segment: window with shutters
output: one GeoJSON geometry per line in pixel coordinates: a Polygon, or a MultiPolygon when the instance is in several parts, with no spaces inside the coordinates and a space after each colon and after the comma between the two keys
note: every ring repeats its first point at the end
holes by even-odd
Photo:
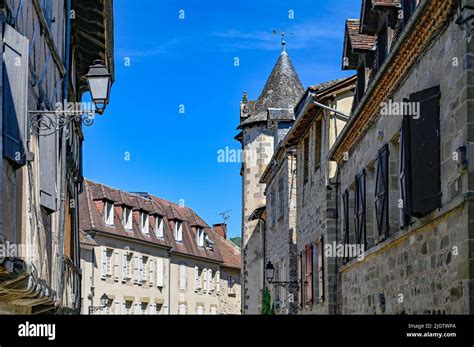
{"type": "Polygon", "coordinates": [[[153,258],[150,258],[149,263],[149,286],[152,287],[155,285],[155,280],[156,276],[155,271],[155,262],[153,258]]]}
{"type": "Polygon", "coordinates": [[[165,237],[164,236],[164,230],[163,221],[163,217],[156,215],[155,218],[155,233],[156,237],[161,238],[165,237]]]}
{"type": "Polygon", "coordinates": [[[114,204],[113,202],[105,201],[104,206],[104,211],[103,213],[104,217],[104,221],[106,225],[113,226],[114,224],[114,204]]]}
{"type": "Polygon", "coordinates": [[[207,279],[208,281],[207,274],[207,269],[203,269],[202,272],[203,285],[202,283],[203,292],[206,293],[208,288],[207,279]]]}
{"type": "Polygon", "coordinates": [[[305,246],[305,294],[306,292],[305,303],[307,305],[311,305],[313,302],[313,248],[312,244],[310,244],[305,246]]]}
{"type": "Polygon", "coordinates": [[[186,265],[184,264],[180,264],[179,267],[179,286],[180,290],[185,290],[186,288],[186,265]]]}
{"type": "Polygon", "coordinates": [[[128,300],[124,302],[124,310],[126,315],[131,315],[132,313],[133,301],[130,301],[128,300]]]}
{"type": "Polygon", "coordinates": [[[297,258],[297,281],[298,285],[297,300],[299,306],[301,307],[302,305],[302,297],[301,292],[302,294],[302,289],[301,289],[303,284],[302,277],[302,270],[301,261],[301,257],[298,253],[297,258]]]}
{"type": "MultiPolygon", "coordinates": [[[[3,156],[7,159],[16,167],[18,167],[26,164],[26,152],[28,108],[27,102],[28,88],[28,39],[23,36],[8,24],[4,24],[3,43],[3,134],[3,156]]],[[[56,163],[54,156],[56,152],[55,148],[49,147],[50,155],[45,151],[40,152],[40,166],[48,171],[42,172],[41,178],[45,175],[41,188],[45,190],[46,197],[40,197],[42,205],[52,210],[56,209],[56,195],[53,178],[56,177],[56,163]],[[44,166],[41,160],[45,160],[44,166]]],[[[49,140],[51,144],[55,144],[51,138],[49,140]]]]}
{"type": "Polygon", "coordinates": [[[200,272],[198,267],[196,266],[195,265],[194,272],[194,289],[196,293],[200,288],[200,272]]]}
{"type": "Polygon", "coordinates": [[[199,247],[204,247],[204,232],[202,228],[197,228],[196,231],[196,242],[199,247]]]}
{"type": "Polygon", "coordinates": [[[434,210],[441,207],[441,162],[440,139],[440,100],[441,96],[439,86],[437,86],[410,95],[410,102],[419,104],[420,113],[418,117],[413,117],[405,116],[403,134],[404,162],[404,169],[407,174],[404,179],[405,187],[404,192],[405,196],[406,213],[411,217],[422,218],[434,210]]]}
{"type": "Polygon", "coordinates": [[[126,256],[126,263],[125,261],[126,267],[126,277],[125,275],[126,280],[131,280],[132,276],[132,263],[133,255],[132,253],[128,253],[126,256]]]}
{"type": "Polygon", "coordinates": [[[216,271],[215,280],[216,293],[219,294],[220,292],[220,271],[216,271]]]}
{"type": "Polygon", "coordinates": [[[388,220],[389,208],[388,204],[389,200],[389,191],[388,180],[389,166],[388,168],[389,160],[389,152],[388,145],[386,145],[379,150],[377,158],[377,164],[375,192],[375,206],[377,229],[379,238],[385,238],[389,236],[389,218],[388,220]]]}
{"type": "Polygon", "coordinates": [[[156,261],[157,280],[157,287],[161,287],[160,288],[164,286],[164,263],[163,258],[157,258],[156,261]]]}
{"type": "Polygon", "coordinates": [[[147,235],[149,234],[149,214],[145,212],[140,212],[140,227],[142,234],[147,235]]]}
{"type": "Polygon", "coordinates": [[[314,141],[314,169],[316,172],[319,168],[321,163],[321,157],[322,137],[322,122],[323,121],[319,120],[315,122],[314,141]]]}
{"type": "Polygon", "coordinates": [[[181,242],[182,242],[182,221],[176,220],[174,224],[174,237],[176,241],[181,242]]]}
{"type": "Polygon", "coordinates": [[[141,282],[142,284],[146,284],[148,280],[147,266],[148,261],[148,257],[144,256],[142,256],[142,260],[141,275],[141,282]]]}
{"type": "Polygon", "coordinates": [[[309,169],[309,138],[308,136],[304,139],[303,144],[303,178],[305,183],[306,183],[308,179],[309,169]]]}
{"type": "Polygon", "coordinates": [[[410,217],[408,211],[408,207],[409,201],[407,197],[411,195],[410,191],[411,179],[410,181],[409,162],[409,146],[408,141],[409,125],[409,121],[408,117],[404,117],[402,127],[400,131],[399,166],[400,201],[399,206],[400,211],[399,215],[400,223],[400,228],[405,228],[409,225],[410,221],[410,217]]]}
{"type": "Polygon", "coordinates": [[[186,304],[182,303],[180,304],[179,305],[179,309],[178,313],[181,315],[186,315],[187,308],[186,304]]]}
{"type": "Polygon", "coordinates": [[[120,277],[120,265],[119,263],[120,255],[118,251],[114,251],[114,278],[116,282],[119,281],[120,277]]]}
{"type": "Polygon", "coordinates": [[[144,302],[143,301],[140,305],[140,313],[141,315],[145,315],[147,312],[148,307],[148,303],[144,302]]]}
{"type": "Polygon", "coordinates": [[[212,269],[208,269],[208,289],[209,293],[213,292],[214,290],[214,284],[213,273],[212,269]]]}
{"type": "Polygon", "coordinates": [[[132,209],[128,207],[123,207],[123,223],[124,229],[128,230],[132,230],[133,227],[132,222],[132,209]]]}
{"type": "Polygon", "coordinates": [[[355,217],[354,219],[355,223],[356,243],[360,245],[366,245],[366,181],[366,173],[363,169],[362,172],[356,176],[355,181],[355,217]]]}
{"type": "Polygon", "coordinates": [[[375,240],[378,240],[378,232],[376,227],[375,206],[375,197],[376,175],[376,158],[367,166],[366,173],[366,234],[366,238],[367,242],[366,249],[372,248],[375,244],[375,240]]]}

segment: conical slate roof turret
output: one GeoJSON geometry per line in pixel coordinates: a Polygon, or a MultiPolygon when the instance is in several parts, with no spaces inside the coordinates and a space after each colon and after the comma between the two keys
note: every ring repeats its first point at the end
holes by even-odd
{"type": "Polygon", "coordinates": [[[260,96],[256,102],[253,110],[251,110],[251,116],[241,123],[240,127],[257,122],[267,121],[267,110],[270,108],[293,109],[300,99],[304,92],[304,88],[286,51],[283,50],[266,83],[260,96]]]}

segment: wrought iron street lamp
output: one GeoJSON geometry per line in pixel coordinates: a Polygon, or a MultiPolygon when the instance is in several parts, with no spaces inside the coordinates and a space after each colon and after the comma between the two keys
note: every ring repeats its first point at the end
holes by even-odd
{"type": "Polygon", "coordinates": [[[298,281],[274,281],[275,269],[274,265],[269,261],[268,262],[265,268],[266,272],[266,278],[269,283],[274,285],[283,287],[289,291],[293,291],[298,290],[299,286],[299,285],[298,281]]]}
{"type": "Polygon", "coordinates": [[[102,61],[96,60],[90,68],[88,72],[84,77],[87,81],[92,100],[96,109],[84,110],[81,103],[79,107],[59,104],[62,106],[53,110],[36,110],[28,111],[32,116],[30,123],[30,131],[40,136],[46,136],[51,135],[57,132],[73,121],[81,122],[87,126],[93,125],[95,114],[103,114],[109,101],[112,82],[112,75],[102,61]]]}
{"type": "Polygon", "coordinates": [[[102,306],[89,306],[89,312],[90,316],[93,312],[100,310],[101,310],[108,306],[110,300],[106,294],[105,293],[101,296],[100,301],[100,305],[102,306]]]}

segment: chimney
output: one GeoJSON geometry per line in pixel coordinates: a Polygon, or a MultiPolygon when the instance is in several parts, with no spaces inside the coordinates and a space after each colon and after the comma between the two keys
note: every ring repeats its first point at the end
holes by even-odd
{"type": "Polygon", "coordinates": [[[218,224],[213,224],[212,230],[216,233],[223,237],[224,239],[228,238],[226,236],[227,229],[227,225],[224,223],[220,223],[218,224]]]}

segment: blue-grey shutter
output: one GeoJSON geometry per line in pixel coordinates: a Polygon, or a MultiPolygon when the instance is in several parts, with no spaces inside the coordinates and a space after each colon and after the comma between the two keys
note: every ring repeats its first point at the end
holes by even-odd
{"type": "Polygon", "coordinates": [[[410,130],[411,190],[410,215],[420,218],[437,208],[441,208],[441,194],[440,131],[440,88],[437,86],[412,94],[410,98],[411,103],[415,102],[420,104],[420,114],[418,118],[410,117],[410,130]]]}
{"type": "Polygon", "coordinates": [[[356,176],[356,186],[355,225],[356,242],[359,244],[363,244],[366,245],[366,173],[364,168],[361,173],[356,176]]]}
{"type": "Polygon", "coordinates": [[[377,160],[376,182],[375,189],[375,207],[377,227],[379,236],[389,237],[389,170],[389,148],[387,144],[379,150],[377,160]]]}
{"type": "Polygon", "coordinates": [[[19,166],[25,165],[26,161],[25,157],[27,136],[27,121],[28,111],[27,106],[28,84],[28,39],[20,34],[8,24],[4,24],[3,67],[3,150],[3,156],[19,166]]]}
{"type": "Polygon", "coordinates": [[[57,134],[51,134],[46,136],[39,136],[40,176],[40,204],[50,210],[55,212],[57,209],[57,193],[56,188],[57,162],[58,164],[57,155],[57,134]]]}
{"type": "MultiPolygon", "coordinates": [[[[349,209],[349,192],[346,188],[342,196],[343,208],[344,222],[343,226],[344,240],[344,244],[346,245],[350,243],[350,234],[349,209]]],[[[344,254],[344,262],[346,262],[349,260],[347,254],[344,254]]]]}

